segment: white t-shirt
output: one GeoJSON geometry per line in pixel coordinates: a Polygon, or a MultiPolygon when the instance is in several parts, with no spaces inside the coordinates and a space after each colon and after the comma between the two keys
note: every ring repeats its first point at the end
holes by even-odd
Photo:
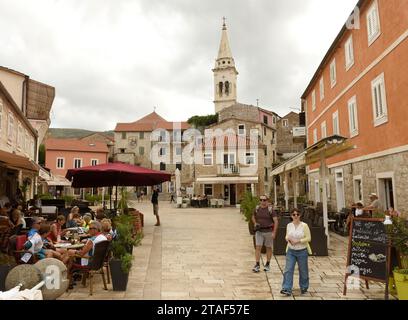
{"type": "MultiPolygon", "coordinates": [[[[287,235],[289,239],[291,238],[293,239],[300,240],[304,238],[305,236],[304,227],[305,223],[301,222],[297,227],[293,223],[289,223],[287,226],[287,235]]],[[[288,245],[290,249],[295,250],[302,250],[307,248],[307,243],[298,243],[294,245],[290,244],[290,242],[289,241],[288,245]]]]}
{"type": "MultiPolygon", "coordinates": [[[[92,256],[94,252],[96,244],[101,242],[103,241],[107,241],[107,239],[105,235],[104,234],[100,234],[93,239],[91,237],[90,241],[92,241],[93,245],[93,247],[90,253],[91,253],[90,256],[92,256]]],[[[88,265],[89,259],[87,259],[81,258],[81,265],[84,266],[88,265]]]]}
{"type": "Polygon", "coordinates": [[[363,209],[356,209],[355,214],[356,217],[358,217],[362,215],[363,215],[364,212],[363,209]]]}
{"type": "Polygon", "coordinates": [[[32,253],[32,254],[37,253],[40,251],[43,246],[43,241],[41,237],[38,233],[35,233],[32,237],[28,239],[32,244],[32,246],[27,250],[32,253]]]}

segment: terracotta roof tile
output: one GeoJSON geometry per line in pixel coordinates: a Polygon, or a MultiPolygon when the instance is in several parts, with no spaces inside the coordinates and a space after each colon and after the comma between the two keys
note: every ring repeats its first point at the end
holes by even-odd
{"type": "MultiPolygon", "coordinates": [[[[171,122],[167,121],[155,112],[154,112],[133,123],[117,123],[116,127],[114,131],[117,132],[150,132],[156,129],[160,129],[173,130],[173,124],[176,122],[171,122]]],[[[187,129],[191,126],[186,122],[180,122],[182,131],[187,129]]]]}
{"type": "Polygon", "coordinates": [[[94,152],[105,153],[109,153],[108,147],[107,147],[106,143],[101,142],[97,142],[89,143],[89,142],[77,139],[47,139],[45,142],[45,146],[46,150],[56,150],[71,151],[94,152]]]}

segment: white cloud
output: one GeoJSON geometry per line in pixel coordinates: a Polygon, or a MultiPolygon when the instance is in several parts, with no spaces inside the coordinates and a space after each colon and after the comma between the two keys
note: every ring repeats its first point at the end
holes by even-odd
{"type": "Polygon", "coordinates": [[[238,80],[238,95],[241,102],[255,104],[258,97],[261,104],[279,113],[289,112],[289,107],[298,107],[300,97],[318,65],[356,3],[356,0],[304,0],[300,1],[238,0],[209,1],[189,0],[156,1],[146,0],[135,1],[125,0],[110,1],[92,0],[78,0],[64,1],[0,0],[0,64],[27,74],[34,79],[55,86],[57,95],[53,106],[52,127],[73,127],[97,130],[112,130],[117,122],[132,122],[152,111],[155,105],[161,115],[170,120],[185,120],[194,114],[209,114],[214,112],[213,101],[212,69],[219,45],[222,16],[227,16],[230,42],[240,76],[238,80]]]}

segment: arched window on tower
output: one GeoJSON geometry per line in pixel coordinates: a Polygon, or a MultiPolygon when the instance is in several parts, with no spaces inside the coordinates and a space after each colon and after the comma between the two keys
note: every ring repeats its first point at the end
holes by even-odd
{"type": "Polygon", "coordinates": [[[222,96],[223,94],[223,84],[221,81],[218,86],[219,86],[219,96],[222,96]]]}
{"type": "Polygon", "coordinates": [[[230,84],[227,80],[225,83],[225,91],[226,95],[229,95],[230,91],[230,84]]]}

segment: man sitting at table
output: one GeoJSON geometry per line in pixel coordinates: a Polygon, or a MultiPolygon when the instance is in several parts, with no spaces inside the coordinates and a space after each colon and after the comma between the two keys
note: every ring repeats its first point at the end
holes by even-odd
{"type": "MultiPolygon", "coordinates": [[[[29,236],[27,241],[24,245],[24,248],[30,252],[31,254],[36,255],[38,259],[51,258],[55,258],[64,262],[65,263],[69,260],[66,256],[64,260],[62,254],[52,249],[52,247],[46,239],[50,232],[50,226],[47,224],[41,224],[39,227],[38,232],[34,232],[31,236],[29,236]]],[[[38,229],[31,229],[36,231],[38,229]]],[[[38,224],[37,222],[36,228],[38,224]]]]}
{"type": "Polygon", "coordinates": [[[89,258],[93,256],[95,245],[100,242],[108,240],[104,234],[102,232],[102,226],[100,222],[96,221],[92,221],[90,224],[89,231],[90,237],[83,248],[80,250],[76,250],[74,254],[78,257],[82,257],[81,261],[81,265],[84,266],[88,265],[89,259],[89,258]]]}

